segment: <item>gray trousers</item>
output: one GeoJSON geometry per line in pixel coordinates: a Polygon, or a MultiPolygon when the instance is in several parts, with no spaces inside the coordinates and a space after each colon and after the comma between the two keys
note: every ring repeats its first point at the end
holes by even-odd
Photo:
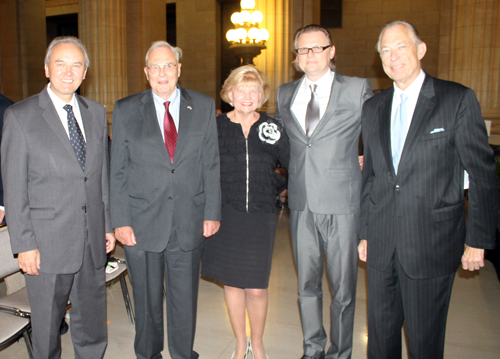
{"type": "Polygon", "coordinates": [[[34,355],[35,359],[59,359],[61,355],[61,342],[59,330],[64,316],[68,298],[71,302],[70,323],[71,335],[76,359],[94,359],[103,358],[107,343],[105,276],[104,267],[96,270],[92,256],[90,245],[86,239],[85,243],[83,263],[79,271],[74,274],[52,274],[40,272],[39,276],[25,275],[28,294],[32,311],[32,336],[34,355]]]}
{"type": "Polygon", "coordinates": [[[161,352],[164,348],[163,287],[164,277],[167,299],[167,328],[169,353],[173,359],[198,359],[198,354],[193,350],[196,322],[200,261],[203,245],[192,251],[184,251],[180,248],[174,229],[170,235],[166,249],[159,253],[138,250],[133,247],[124,246],[127,264],[133,287],[136,328],[136,335],[134,345],[135,352],[138,359],[153,359],[162,358],[161,352]]]}
{"type": "Polygon", "coordinates": [[[312,357],[318,355],[326,349],[327,337],[323,325],[323,298],[322,281],[325,257],[329,283],[333,298],[330,305],[331,311],[330,341],[331,345],[326,354],[326,358],[333,359],[342,359],[351,358],[356,293],[358,253],[357,248],[358,243],[357,232],[359,221],[359,213],[344,215],[325,215],[312,213],[307,206],[304,211],[291,210],[290,219],[290,228],[296,266],[297,266],[299,285],[299,306],[304,337],[304,355],[312,357]]]}

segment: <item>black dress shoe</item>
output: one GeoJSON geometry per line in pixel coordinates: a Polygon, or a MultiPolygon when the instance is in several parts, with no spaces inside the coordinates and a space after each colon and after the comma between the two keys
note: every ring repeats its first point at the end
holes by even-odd
{"type": "Polygon", "coordinates": [[[310,357],[312,356],[303,355],[301,359],[325,359],[325,354],[326,353],[322,352],[321,353],[317,355],[310,357]]]}

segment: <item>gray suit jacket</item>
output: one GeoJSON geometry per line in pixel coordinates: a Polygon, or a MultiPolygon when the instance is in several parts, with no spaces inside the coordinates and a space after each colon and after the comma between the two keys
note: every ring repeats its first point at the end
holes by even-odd
{"type": "Polygon", "coordinates": [[[1,150],[2,162],[2,177],[4,182],[6,215],[9,223],[8,227],[13,252],[18,253],[38,249],[40,253],[41,266],[40,272],[65,274],[78,272],[82,264],[85,234],[88,230],[88,239],[91,246],[95,267],[100,268],[106,264],[105,233],[111,232],[109,209],[109,192],[107,150],[107,125],[105,108],[100,104],[76,95],[78,100],[87,142],[87,148],[85,172],[81,168],[71,144],[46,88],[39,94],[31,97],[8,108],[5,113],[1,150]]]}
{"type": "Polygon", "coordinates": [[[457,83],[436,79],[426,74],[406,139],[396,176],[393,166],[391,151],[391,115],[394,90],[392,86],[366,102],[363,109],[363,141],[365,147],[362,200],[362,230],[361,237],[368,240],[367,265],[380,270],[386,269],[396,251],[400,263],[408,277],[416,279],[436,277],[455,272],[459,266],[465,243],[472,247],[490,249],[495,246],[495,229],[497,221],[498,198],[493,151],[489,147],[485,126],[478,101],[473,91],[457,83]],[[465,223],[465,207],[463,183],[464,169],[470,174],[468,215],[465,223]]]}
{"type": "Polygon", "coordinates": [[[361,124],[361,110],[364,101],[373,96],[370,86],[370,80],[343,76],[336,72],[332,87],[330,99],[327,109],[311,137],[307,137],[303,129],[294,115],[291,108],[297,94],[302,79],[297,80],[280,86],[277,95],[277,105],[275,118],[282,120],[286,128],[290,141],[290,157],[288,186],[289,196],[289,208],[295,210],[304,210],[306,202],[312,212],[320,214],[351,214],[359,211],[360,203],[361,173],[358,158],[358,147],[361,124]]]}
{"type": "MultiPolygon", "coordinates": [[[[1,131],[3,127],[3,118],[5,110],[14,103],[14,102],[7,98],[1,94],[0,95],[0,139],[1,137],[1,131]]],[[[0,206],[4,206],[3,191],[3,186],[1,176],[0,174],[0,206]]]]}
{"type": "Polygon", "coordinates": [[[153,252],[164,251],[174,222],[180,245],[183,250],[193,250],[203,242],[203,220],[220,220],[220,206],[221,202],[219,154],[214,101],[209,97],[197,92],[180,88],[181,97],[178,136],[173,165],[171,162],[159,127],[151,89],[117,101],[114,108],[112,134],[113,134],[110,177],[111,191],[112,224],[114,228],[126,226],[133,226],[137,242],[135,248],[153,252]]]}

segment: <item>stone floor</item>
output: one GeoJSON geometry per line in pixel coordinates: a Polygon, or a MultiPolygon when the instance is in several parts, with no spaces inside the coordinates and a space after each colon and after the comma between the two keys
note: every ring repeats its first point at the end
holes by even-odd
{"type": "MultiPolygon", "coordinates": [[[[491,263],[487,262],[481,272],[472,274],[459,270],[457,274],[451,300],[447,330],[445,357],[457,359],[466,358],[483,359],[500,357],[500,284],[491,263]]],[[[269,311],[264,339],[269,359],[299,359],[302,355],[302,336],[297,304],[297,277],[294,267],[288,229],[288,210],[277,214],[278,223],[269,291],[269,311]]],[[[196,338],[194,347],[202,359],[230,359],[235,345],[224,302],[222,287],[203,279],[200,282],[199,305],[196,338]]],[[[109,342],[105,358],[110,359],[118,358],[123,359],[135,358],[133,350],[134,327],[128,321],[119,282],[108,288],[108,308],[109,342]]],[[[366,320],[366,267],[360,263],[359,268],[355,324],[353,358],[366,358],[367,327],[366,320]]],[[[0,359],[14,359],[28,358],[23,339],[0,351],[0,359]]],[[[70,336],[67,334],[62,337],[62,358],[74,358],[70,336]]],[[[324,326],[329,329],[329,300],[324,301],[324,326]]],[[[170,358],[166,349],[163,353],[164,358],[170,358]]],[[[328,288],[325,279],[323,288],[328,288]]],[[[329,294],[325,292],[325,298],[330,298],[329,294]]],[[[404,347],[403,358],[407,357],[404,347]]]]}

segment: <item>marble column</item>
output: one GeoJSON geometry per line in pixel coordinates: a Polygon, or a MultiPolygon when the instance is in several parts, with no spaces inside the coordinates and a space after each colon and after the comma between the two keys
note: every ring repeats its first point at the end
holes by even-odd
{"type": "Polygon", "coordinates": [[[271,95],[268,101],[262,110],[272,115],[275,111],[276,103],[276,92],[280,84],[290,82],[293,78],[294,71],[292,66],[293,56],[292,57],[293,45],[290,41],[294,31],[291,25],[291,16],[292,12],[290,0],[257,0],[255,8],[263,13],[263,21],[261,25],[269,31],[270,37],[266,44],[267,48],[253,60],[257,68],[265,73],[270,84],[271,88],[271,95]]]}
{"type": "Polygon", "coordinates": [[[496,0],[443,0],[441,20],[441,35],[439,73],[441,77],[458,82],[475,90],[482,108],[483,118],[500,121],[500,41],[500,3],[496,0]]]}
{"type": "Polygon", "coordinates": [[[115,101],[127,96],[127,64],[126,37],[127,33],[126,26],[126,0],[109,0],[105,1],[79,0],[79,36],[87,48],[90,61],[90,66],[81,89],[82,95],[87,97],[106,106],[108,117],[108,123],[111,123],[112,113],[115,101]]]}

